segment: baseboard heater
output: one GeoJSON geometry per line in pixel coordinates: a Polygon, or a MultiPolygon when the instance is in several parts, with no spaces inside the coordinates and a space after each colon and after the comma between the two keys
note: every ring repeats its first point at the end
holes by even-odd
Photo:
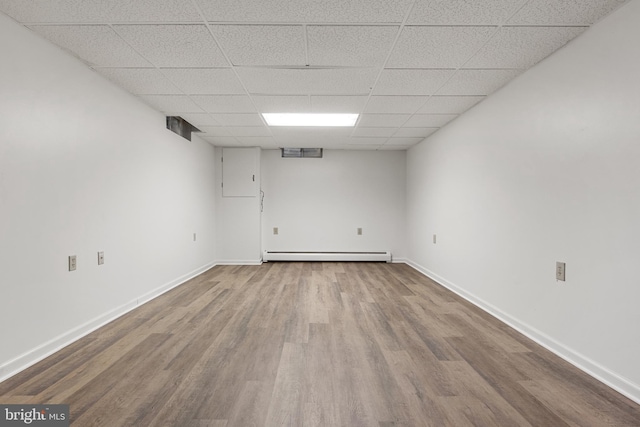
{"type": "Polygon", "coordinates": [[[330,261],[334,262],[341,261],[365,261],[392,262],[391,252],[387,251],[369,252],[299,252],[277,251],[264,251],[262,260],[266,262],[271,261],[330,261]]]}

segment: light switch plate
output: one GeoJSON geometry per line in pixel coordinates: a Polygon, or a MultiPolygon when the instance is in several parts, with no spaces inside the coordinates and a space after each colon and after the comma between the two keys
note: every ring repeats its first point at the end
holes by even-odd
{"type": "Polygon", "coordinates": [[[73,255],[68,257],[68,265],[69,271],[75,271],[77,267],[77,260],[75,255],[73,255]]]}
{"type": "Polygon", "coordinates": [[[273,227],[273,233],[274,235],[278,235],[279,233],[278,227],[273,227]]]}
{"type": "Polygon", "coordinates": [[[98,265],[103,265],[104,263],[104,252],[98,252],[98,265]]]}
{"type": "Polygon", "coordinates": [[[357,235],[362,235],[363,233],[362,228],[358,227],[360,228],[357,228],[357,235]]]}

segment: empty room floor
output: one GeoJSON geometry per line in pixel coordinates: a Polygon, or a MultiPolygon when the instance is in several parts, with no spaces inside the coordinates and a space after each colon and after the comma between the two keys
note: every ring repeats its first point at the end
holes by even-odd
{"type": "Polygon", "coordinates": [[[123,316],[0,384],[0,403],[69,403],[73,426],[397,426],[640,426],[640,407],[406,265],[378,263],[266,263],[260,266],[218,266],[123,316]]]}

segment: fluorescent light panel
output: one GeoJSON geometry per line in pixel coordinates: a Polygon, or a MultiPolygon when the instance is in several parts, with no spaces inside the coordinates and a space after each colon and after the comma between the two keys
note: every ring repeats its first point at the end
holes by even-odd
{"type": "Polygon", "coordinates": [[[269,126],[293,126],[316,127],[350,127],[355,126],[359,114],[343,114],[307,113],[262,113],[263,116],[269,126]]]}

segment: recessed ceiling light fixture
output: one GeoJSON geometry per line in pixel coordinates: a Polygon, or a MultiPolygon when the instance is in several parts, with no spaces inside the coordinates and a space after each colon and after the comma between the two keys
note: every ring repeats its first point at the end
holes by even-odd
{"type": "Polygon", "coordinates": [[[322,113],[262,113],[263,116],[269,126],[326,127],[354,127],[359,114],[342,114],[332,113],[328,114],[322,113]]]}

